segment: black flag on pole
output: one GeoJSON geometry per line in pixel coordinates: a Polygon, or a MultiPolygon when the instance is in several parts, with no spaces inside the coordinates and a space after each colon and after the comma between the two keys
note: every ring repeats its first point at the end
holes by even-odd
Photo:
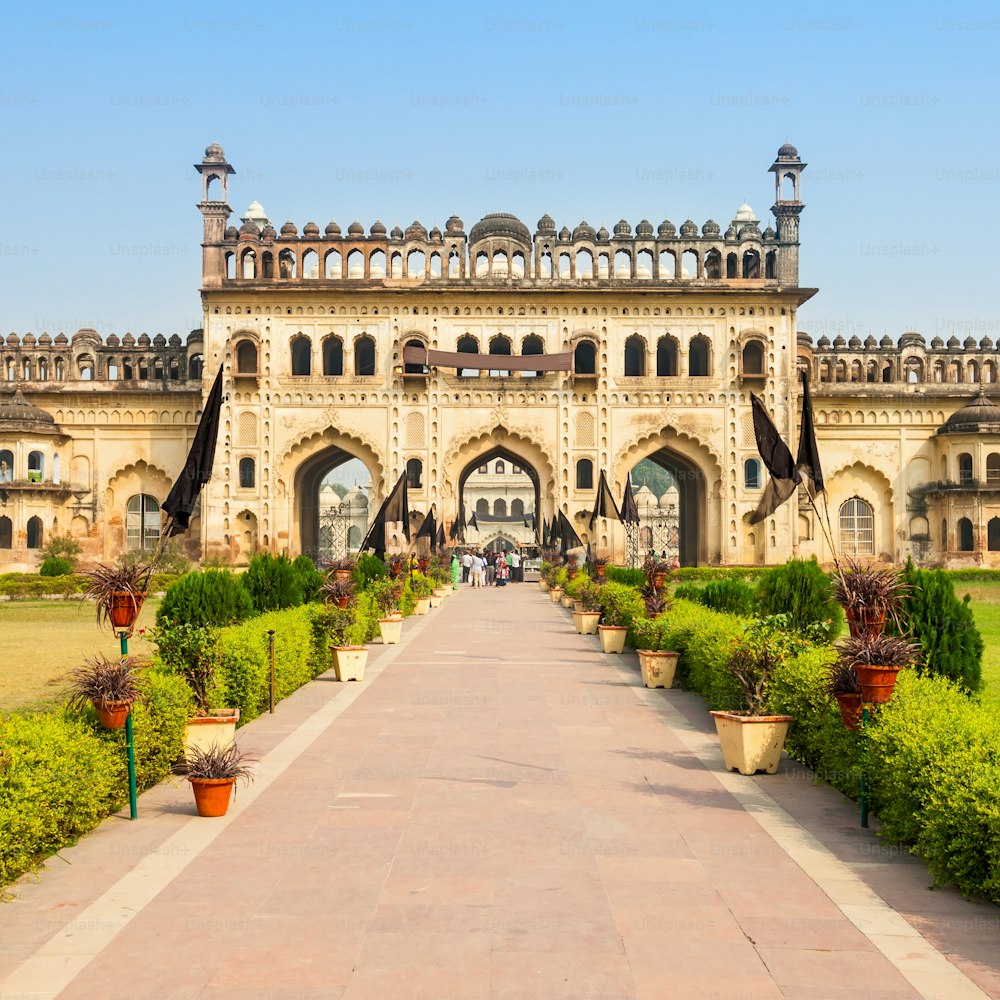
{"type": "Polygon", "coordinates": [[[582,542],[569,520],[562,511],[558,511],[560,545],[563,556],[567,553],[569,549],[574,548],[582,547],[582,542]]]}
{"type": "Polygon", "coordinates": [[[432,507],[423,520],[416,534],[416,538],[426,537],[430,539],[430,547],[432,551],[436,548],[437,526],[432,507]]]}
{"type": "Polygon", "coordinates": [[[627,524],[631,523],[635,524],[639,523],[640,518],[633,493],[630,475],[626,477],[626,484],[621,507],[620,518],[623,523],[627,524]]]}
{"type": "Polygon", "coordinates": [[[806,484],[812,498],[824,491],[824,481],[816,439],[809,381],[805,369],[800,372],[802,384],[802,407],[796,469],[806,484]]]}
{"type": "Polygon", "coordinates": [[[464,541],[464,532],[466,527],[466,523],[464,515],[464,504],[459,511],[458,517],[453,521],[449,531],[449,539],[453,541],[464,541]]]}
{"type": "MultiPolygon", "coordinates": [[[[436,548],[443,551],[446,548],[447,542],[444,525],[444,522],[441,522],[438,528],[436,543],[437,543],[436,548]]],[[[435,547],[432,543],[432,549],[435,547]]]]}
{"type": "Polygon", "coordinates": [[[477,520],[476,513],[474,513],[468,523],[468,527],[473,528],[479,533],[479,528],[477,520]]]}
{"type": "Polygon", "coordinates": [[[594,508],[587,528],[592,531],[597,517],[614,518],[620,521],[621,515],[607,481],[603,469],[600,474],[594,508]]]}
{"type": "Polygon", "coordinates": [[[750,524],[761,523],[791,497],[800,481],[800,476],[787,444],[783,441],[768,413],[757,396],[750,393],[755,435],[758,451],[770,477],[757,508],[748,520],[750,524]]]}
{"type": "Polygon", "coordinates": [[[188,456],[179,476],[162,505],[162,510],[166,512],[170,519],[165,533],[167,537],[187,530],[192,512],[202,488],[211,477],[218,434],[223,390],[223,369],[221,366],[208,396],[188,456]]]}
{"type": "Polygon", "coordinates": [[[360,547],[360,552],[371,548],[380,558],[384,556],[386,549],[385,527],[387,522],[402,521],[405,540],[410,541],[409,517],[406,476],[404,472],[390,494],[380,507],[365,538],[360,547]]]}

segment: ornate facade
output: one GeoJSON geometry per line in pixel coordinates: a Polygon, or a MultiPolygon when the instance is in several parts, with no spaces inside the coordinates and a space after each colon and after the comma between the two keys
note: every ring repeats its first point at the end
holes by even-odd
{"type": "Polygon", "coordinates": [[[237,226],[230,224],[229,183],[235,171],[215,144],[195,167],[202,178],[204,329],[181,338],[10,335],[3,368],[12,398],[0,408],[0,454],[11,474],[0,486],[0,560],[29,564],[41,540],[70,531],[104,558],[155,539],[159,506],[184,460],[202,400],[221,364],[226,387],[215,473],[187,539],[193,554],[244,562],[255,550],[319,553],[331,500],[320,492],[327,473],[354,457],[368,469],[373,506],[406,471],[414,526],[431,506],[446,524],[476,508],[475,475],[498,460],[522,469],[527,486],[520,504],[541,519],[563,510],[582,538],[621,557],[626,546],[622,526],[603,520],[587,531],[598,474],[604,470],[618,497],[632,468],[647,457],[671,472],[677,487],[675,540],[682,563],[777,563],[796,553],[829,556],[815,513],[801,497],[758,526],[747,524],[765,483],[753,436],[749,392],[761,394],[782,433],[794,440],[798,421],[798,365],[810,371],[834,533],[851,552],[950,563],[1000,561],[1000,412],[979,393],[994,380],[1000,360],[991,342],[925,345],[921,337],[814,344],[798,327],[797,309],[817,291],[799,283],[799,228],[803,163],[794,147],[782,145],[774,162],[773,228],[742,204],[728,223],[617,222],[610,231],[582,222],[571,230],[543,215],[533,232],[513,214],[492,213],[468,228],[454,215],[442,227],[316,224],[274,226],[256,201],[237,226]],[[434,352],[469,355],[468,367],[435,362],[434,352]],[[537,371],[514,371],[516,355],[539,357],[537,371]],[[404,356],[406,347],[427,351],[424,365],[404,356]],[[551,356],[570,357],[569,371],[556,370],[551,356]]]}

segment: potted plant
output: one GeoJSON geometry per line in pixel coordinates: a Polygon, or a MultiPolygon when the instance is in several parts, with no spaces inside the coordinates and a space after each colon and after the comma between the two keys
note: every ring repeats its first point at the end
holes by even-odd
{"type": "Polygon", "coordinates": [[[553,603],[560,603],[566,586],[569,581],[568,572],[566,566],[559,566],[554,568],[551,580],[549,593],[550,599],[553,603]]]}
{"type": "Polygon", "coordinates": [[[85,658],[85,665],[72,671],[70,675],[71,682],[69,708],[82,708],[88,703],[92,704],[102,724],[108,729],[118,729],[124,725],[132,705],[139,696],[139,692],[135,660],[128,655],[112,660],[100,653],[91,658],[85,658]]]}
{"type": "Polygon", "coordinates": [[[661,590],[665,585],[668,573],[671,571],[672,565],[667,561],[658,559],[654,556],[648,556],[644,564],[643,569],[649,583],[654,589],[661,590]]]}
{"type": "Polygon", "coordinates": [[[349,574],[346,578],[338,575],[339,571],[331,571],[322,585],[319,592],[322,599],[327,602],[334,603],[342,610],[347,607],[355,591],[354,581],[349,574]]]}
{"type": "Polygon", "coordinates": [[[352,579],[356,563],[355,558],[347,556],[331,559],[328,565],[328,571],[336,580],[349,581],[352,579]]]}
{"type": "Polygon", "coordinates": [[[654,587],[648,582],[641,592],[647,616],[653,621],[669,609],[671,605],[670,600],[666,593],[665,589],[654,587]]]}
{"type": "Polygon", "coordinates": [[[192,785],[198,814],[204,817],[224,816],[232,799],[236,780],[253,781],[251,765],[257,761],[256,756],[241,750],[233,740],[225,745],[213,745],[207,748],[193,747],[188,750],[181,770],[192,785]]]}
{"type": "Polygon", "coordinates": [[[853,668],[858,678],[863,702],[871,704],[883,704],[891,699],[899,671],[905,667],[918,664],[921,658],[919,646],[903,638],[895,636],[878,635],[868,638],[850,636],[836,644],[841,662],[853,668]]]}
{"type": "Polygon", "coordinates": [[[185,752],[195,747],[205,750],[214,745],[226,745],[234,739],[241,712],[239,708],[211,708],[218,662],[216,629],[182,622],[161,620],[156,627],[142,630],[142,634],[156,646],[159,659],[167,668],[183,677],[192,692],[196,714],[189,719],[183,737],[185,752]]]}
{"type": "Polygon", "coordinates": [[[588,580],[576,587],[576,608],[573,613],[574,626],[579,634],[588,635],[596,634],[601,613],[600,609],[599,588],[593,581],[588,580]]]}
{"type": "Polygon", "coordinates": [[[397,553],[387,557],[386,564],[390,576],[394,578],[401,577],[407,569],[409,565],[409,557],[405,554],[397,553]]]}
{"type": "Polygon", "coordinates": [[[603,579],[606,574],[606,569],[611,560],[609,556],[605,555],[597,555],[593,557],[592,562],[596,578],[603,579]]]}
{"type": "Polygon", "coordinates": [[[791,716],[767,713],[768,687],[771,677],[783,658],[782,642],[763,622],[759,621],[749,626],[742,640],[736,643],[726,663],[726,668],[736,683],[741,704],[733,710],[709,712],[715,721],[726,769],[750,775],[761,769],[770,774],[776,773],[788,728],[794,720],[791,716]]]}
{"type": "Polygon", "coordinates": [[[83,574],[87,579],[87,585],[82,596],[95,601],[98,626],[109,624],[113,631],[131,633],[146,596],[153,569],[152,564],[144,564],[132,559],[124,558],[113,564],[98,563],[85,570],[83,574]]]}
{"type": "Polygon", "coordinates": [[[410,585],[416,604],[414,611],[414,615],[428,615],[431,605],[430,599],[432,594],[432,589],[426,576],[418,571],[411,574],[410,585]]]}
{"type": "Polygon", "coordinates": [[[363,622],[354,621],[348,616],[342,629],[335,630],[339,633],[339,641],[332,644],[330,648],[333,655],[335,673],[338,681],[343,682],[363,680],[367,661],[368,649],[365,643],[367,636],[367,628],[363,622]]]}
{"type": "Polygon", "coordinates": [[[860,728],[862,709],[862,690],[854,667],[839,658],[829,669],[826,680],[826,690],[830,697],[838,702],[842,722],[847,729],[856,730],[860,728]]]}
{"type": "Polygon", "coordinates": [[[664,647],[665,621],[649,618],[635,622],[634,627],[638,638],[644,648],[636,648],[644,685],[648,688],[671,688],[673,683],[680,654],[664,647]]]}
{"type": "Polygon", "coordinates": [[[600,587],[599,596],[601,611],[601,623],[597,626],[602,652],[619,654],[623,652],[629,626],[641,616],[642,610],[641,598],[633,588],[616,582],[609,582],[600,587]]]}
{"type": "Polygon", "coordinates": [[[844,609],[851,637],[875,637],[882,634],[887,618],[894,620],[898,627],[901,602],[907,591],[902,572],[894,567],[846,559],[846,568],[837,571],[834,582],[834,597],[844,609]]]}

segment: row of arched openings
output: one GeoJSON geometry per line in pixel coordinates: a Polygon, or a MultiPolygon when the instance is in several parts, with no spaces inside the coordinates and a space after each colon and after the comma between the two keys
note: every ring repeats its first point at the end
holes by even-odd
{"type": "MultiPolygon", "coordinates": [[[[507,501],[502,498],[494,499],[492,507],[492,515],[504,517],[508,516],[515,517],[525,517],[524,501],[519,498],[512,500],[508,509],[507,501]]],[[[487,515],[491,513],[489,501],[485,498],[479,498],[476,503],[475,511],[477,515],[487,515]]]]}
{"type": "MultiPolygon", "coordinates": [[[[891,359],[847,360],[822,359],[817,366],[816,373],[818,381],[822,383],[891,383],[899,380],[898,363],[891,359]]],[[[957,359],[945,361],[939,358],[929,365],[930,382],[941,384],[977,383],[981,382],[992,383],[997,379],[996,362],[957,359]]],[[[923,383],[928,370],[921,358],[909,357],[902,362],[902,381],[910,384],[923,383]]]]}

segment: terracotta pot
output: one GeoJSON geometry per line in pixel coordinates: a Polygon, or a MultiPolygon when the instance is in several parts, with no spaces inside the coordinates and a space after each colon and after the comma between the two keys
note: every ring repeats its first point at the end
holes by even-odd
{"type": "Polygon", "coordinates": [[[677,652],[667,651],[637,650],[641,670],[644,684],[647,688],[671,688],[675,674],[679,656],[677,652]]]}
{"type": "Polygon", "coordinates": [[[402,618],[379,618],[379,629],[383,644],[397,644],[401,641],[402,627],[402,618]]]}
{"type": "Polygon", "coordinates": [[[839,694],[834,696],[838,702],[843,725],[850,730],[860,730],[862,715],[862,694],[839,694]]]}
{"type": "Polygon", "coordinates": [[[588,635],[596,634],[600,615],[600,611],[590,611],[578,610],[573,612],[573,619],[575,628],[579,634],[588,635]]]}
{"type": "Polygon", "coordinates": [[[235,779],[229,778],[215,779],[190,777],[189,780],[193,788],[198,815],[205,817],[218,817],[226,814],[232,795],[235,779]]]}
{"type": "Polygon", "coordinates": [[[110,729],[118,729],[124,726],[131,707],[132,702],[122,701],[108,701],[104,702],[92,702],[103,727],[110,729]]]}
{"type": "Polygon", "coordinates": [[[658,590],[663,588],[665,584],[667,573],[658,571],[651,574],[651,581],[654,588],[658,590]]]}
{"type": "Polygon", "coordinates": [[[354,680],[363,681],[368,652],[368,648],[362,644],[342,647],[333,647],[334,655],[334,666],[337,680],[343,682],[354,680]]]}
{"type": "Polygon", "coordinates": [[[603,579],[606,574],[606,565],[596,565],[595,567],[596,577],[599,579],[603,579]]]}
{"type": "Polygon", "coordinates": [[[862,693],[861,697],[865,703],[876,704],[883,704],[890,700],[894,689],[898,673],[903,668],[896,666],[872,665],[854,665],[862,693]]]}
{"type": "Polygon", "coordinates": [[[354,572],[350,569],[336,569],[334,572],[334,578],[337,580],[346,582],[351,580],[354,572]]]}
{"type": "Polygon", "coordinates": [[[108,617],[114,630],[131,630],[140,612],[146,593],[115,592],[107,601],[108,617]]]}
{"type": "Polygon", "coordinates": [[[713,711],[709,714],[714,718],[727,771],[735,769],[745,775],[751,775],[760,769],[772,775],[777,771],[788,727],[793,720],[791,716],[747,716],[727,712],[713,711]]]}
{"type": "Polygon", "coordinates": [[[885,618],[885,612],[876,612],[868,608],[860,608],[856,609],[850,607],[846,609],[846,617],[851,637],[872,639],[881,636],[884,630],[885,618]]]}
{"type": "Polygon", "coordinates": [[[602,652],[606,653],[621,654],[624,650],[625,643],[627,632],[627,628],[619,626],[598,625],[598,632],[601,644],[602,652]]]}
{"type": "Polygon", "coordinates": [[[350,596],[345,596],[336,599],[336,603],[339,609],[346,609],[348,605],[350,600],[350,596]]]}

